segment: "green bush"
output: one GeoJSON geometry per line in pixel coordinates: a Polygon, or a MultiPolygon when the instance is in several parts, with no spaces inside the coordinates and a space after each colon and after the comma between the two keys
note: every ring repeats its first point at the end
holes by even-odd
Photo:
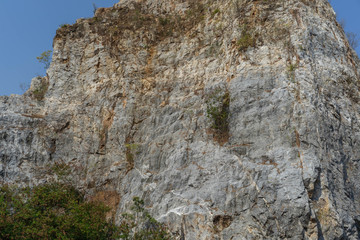
{"type": "Polygon", "coordinates": [[[120,239],[131,240],[170,240],[171,237],[165,225],[158,222],[145,210],[144,205],[144,201],[137,197],[133,197],[133,205],[131,208],[133,214],[129,214],[127,213],[123,214],[123,220],[120,226],[121,232],[120,239]]]}
{"type": "Polygon", "coordinates": [[[61,24],[59,27],[64,29],[65,28],[69,27],[71,25],[67,24],[61,24]]]}
{"type": "Polygon", "coordinates": [[[297,69],[297,65],[295,64],[289,64],[287,67],[287,75],[288,79],[292,81],[293,82],[295,82],[295,70],[297,69]]]}
{"type": "Polygon", "coordinates": [[[134,204],[131,209],[134,214],[123,214],[123,219],[119,227],[112,222],[106,220],[106,215],[111,209],[100,203],[90,202],[85,202],[82,194],[73,187],[67,184],[55,183],[48,183],[31,188],[12,188],[8,186],[4,186],[0,187],[0,239],[7,240],[11,240],[24,239],[28,240],[45,239],[70,239],[74,240],[109,239],[142,240],[169,240],[170,236],[167,229],[164,225],[157,222],[144,208],[144,202],[138,198],[134,198],[134,204]]]}
{"type": "Polygon", "coordinates": [[[214,10],[211,14],[211,18],[213,18],[216,14],[220,13],[220,10],[218,8],[214,10]]]}
{"type": "Polygon", "coordinates": [[[68,185],[56,183],[51,183],[38,186],[33,188],[15,189],[6,186],[0,187],[0,239],[117,239],[120,233],[119,229],[112,223],[106,221],[106,214],[110,209],[102,204],[85,202],[83,196],[74,188],[68,185]]]}
{"type": "Polygon", "coordinates": [[[246,25],[244,25],[242,31],[240,39],[239,38],[237,42],[238,50],[242,52],[246,51],[249,47],[255,47],[256,43],[256,40],[253,35],[248,29],[248,26],[246,25]]]}
{"type": "Polygon", "coordinates": [[[42,78],[41,83],[38,87],[31,92],[33,97],[34,98],[39,101],[43,100],[47,91],[49,86],[49,82],[44,78],[42,78]]]}
{"type": "Polygon", "coordinates": [[[230,100],[230,95],[227,89],[224,93],[221,89],[216,89],[209,94],[208,94],[206,98],[207,108],[207,116],[212,120],[212,124],[211,127],[216,130],[223,132],[228,132],[228,128],[229,128],[228,124],[230,100]]]}

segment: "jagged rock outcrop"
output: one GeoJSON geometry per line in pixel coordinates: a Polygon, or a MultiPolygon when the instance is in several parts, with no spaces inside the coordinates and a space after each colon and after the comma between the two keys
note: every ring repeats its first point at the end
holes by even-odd
{"type": "Polygon", "coordinates": [[[58,29],[54,41],[53,59],[46,77],[34,79],[31,88],[22,96],[0,96],[0,180],[4,183],[14,183],[19,185],[38,184],[59,177],[53,166],[62,166],[71,169],[69,179],[87,193],[87,197],[103,200],[112,207],[115,218],[120,221],[122,211],[130,204],[133,196],[141,197],[155,218],[168,224],[176,239],[360,239],[360,147],[359,62],[355,52],[351,49],[330,5],[326,0],[263,1],[245,0],[122,0],[112,8],[98,9],[93,19],[80,19],[73,25],[58,29]],[[218,129],[209,113],[209,105],[218,108],[226,107],[226,126],[218,129]],[[228,106],[224,106],[224,96],[229,96],[228,106]]]}

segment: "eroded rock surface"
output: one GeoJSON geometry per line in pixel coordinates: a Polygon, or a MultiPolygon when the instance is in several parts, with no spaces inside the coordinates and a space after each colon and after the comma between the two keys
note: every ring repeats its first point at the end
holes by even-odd
{"type": "Polygon", "coordinates": [[[70,170],[68,178],[87,193],[88,197],[102,200],[110,205],[118,222],[124,209],[130,205],[133,196],[142,197],[154,217],[168,224],[176,239],[359,239],[360,221],[360,177],[359,86],[358,57],[350,47],[330,5],[326,0],[262,1],[241,0],[205,1],[185,0],[122,0],[112,8],[98,10],[93,19],[80,19],[73,25],[58,29],[54,41],[53,59],[46,77],[34,79],[31,88],[22,96],[0,96],[0,180],[4,183],[14,183],[20,185],[37,184],[62,177],[58,170],[60,166],[70,170]],[[227,132],[214,131],[212,119],[208,117],[209,98],[227,93],[230,98],[227,132]]]}

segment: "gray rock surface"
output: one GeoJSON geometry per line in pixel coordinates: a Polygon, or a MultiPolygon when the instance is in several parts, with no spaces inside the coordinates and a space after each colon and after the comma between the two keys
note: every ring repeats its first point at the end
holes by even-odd
{"type": "Polygon", "coordinates": [[[155,218],[168,224],[176,239],[360,239],[360,150],[359,59],[349,45],[330,5],[326,0],[263,1],[241,0],[205,1],[185,0],[122,0],[112,8],[97,10],[94,19],[79,19],[76,24],[58,29],[54,41],[53,60],[45,78],[35,78],[26,94],[0,97],[0,182],[22,185],[34,185],[62,177],[52,166],[68,167],[71,171],[67,179],[86,192],[88,197],[101,199],[112,207],[117,222],[121,222],[121,214],[131,203],[132,196],[140,196],[155,218]],[[228,128],[220,132],[212,128],[212,119],[206,114],[213,94],[230,95],[228,128]]]}

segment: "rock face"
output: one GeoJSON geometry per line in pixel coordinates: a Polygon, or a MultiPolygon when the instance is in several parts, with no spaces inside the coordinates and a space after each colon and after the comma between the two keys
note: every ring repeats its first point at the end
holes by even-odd
{"type": "Polygon", "coordinates": [[[121,222],[121,214],[135,195],[143,198],[150,212],[160,221],[167,223],[176,239],[360,239],[360,147],[359,62],[355,52],[351,49],[330,5],[326,0],[261,1],[247,0],[122,0],[112,8],[98,9],[93,19],[80,19],[73,25],[58,29],[54,41],[53,60],[45,78],[35,78],[28,92],[21,96],[0,97],[0,179],[4,184],[33,185],[63,177],[58,170],[67,169],[71,172],[66,177],[87,193],[88,197],[102,200],[112,207],[116,221],[121,222]],[[215,111],[226,114],[219,120],[208,112],[215,111]]]}

